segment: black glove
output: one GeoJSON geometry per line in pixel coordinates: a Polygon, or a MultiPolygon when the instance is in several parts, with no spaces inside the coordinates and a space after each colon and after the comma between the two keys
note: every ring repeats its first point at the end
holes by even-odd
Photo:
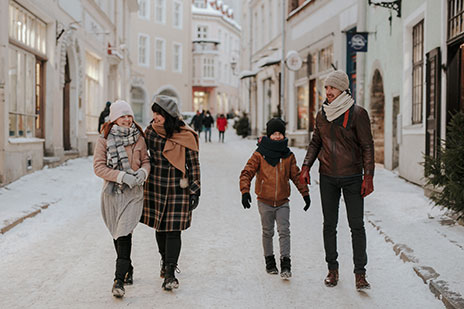
{"type": "Polygon", "coordinates": [[[303,208],[305,212],[306,211],[310,208],[310,206],[311,202],[310,197],[308,194],[307,196],[305,196],[303,197],[305,202],[305,207],[303,208]]]}
{"type": "Polygon", "coordinates": [[[192,210],[196,209],[199,203],[199,196],[196,194],[191,194],[189,200],[190,206],[190,210],[192,210]]]}
{"type": "Polygon", "coordinates": [[[247,193],[242,194],[242,204],[245,210],[246,209],[247,209],[251,207],[250,202],[251,204],[251,197],[249,192],[245,192],[247,193]]]}

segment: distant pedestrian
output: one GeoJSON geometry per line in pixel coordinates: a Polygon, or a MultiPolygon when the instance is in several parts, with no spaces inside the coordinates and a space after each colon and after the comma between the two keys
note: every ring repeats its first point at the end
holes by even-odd
{"type": "Polygon", "coordinates": [[[258,142],[258,147],[246,164],[240,175],[240,190],[242,194],[242,204],[245,209],[250,208],[251,197],[250,192],[251,180],[257,175],[255,186],[258,202],[258,209],[261,217],[262,229],[262,239],[266,266],[266,270],[270,275],[278,273],[273,251],[274,222],[278,223],[277,228],[279,234],[281,277],[287,279],[291,277],[290,240],[289,206],[290,186],[289,180],[291,179],[305,200],[305,212],[310,206],[310,199],[308,186],[298,181],[300,172],[294,155],[288,147],[288,140],[285,136],[285,122],[279,118],[273,118],[266,125],[267,136],[261,137],[258,142]]]}
{"type": "Polygon", "coordinates": [[[108,122],[103,125],[101,135],[97,141],[94,154],[94,170],[96,175],[104,179],[104,184],[101,196],[101,208],[104,221],[112,236],[117,255],[115,276],[112,291],[114,297],[123,297],[125,293],[124,284],[133,284],[133,268],[131,260],[132,233],[140,219],[143,207],[143,184],[149,174],[150,164],[143,132],[140,126],[133,121],[134,114],[129,104],[121,99],[111,104],[108,122]]]}
{"type": "Polygon", "coordinates": [[[316,125],[303,165],[300,180],[302,184],[310,184],[309,171],[315,160],[319,158],[320,192],[324,220],[323,227],[324,246],[328,268],[328,274],[324,281],[327,286],[332,287],[337,285],[339,277],[337,256],[337,228],[340,196],[343,191],[349,226],[351,230],[355,279],[355,283],[357,290],[371,288],[365,277],[367,260],[366,243],[366,235],[364,225],[364,198],[373,191],[374,159],[374,148],[369,117],[367,111],[355,103],[349,91],[349,80],[347,74],[341,71],[333,71],[325,81],[326,99],[316,117],[316,125]]]}
{"type": "Polygon", "coordinates": [[[108,121],[110,112],[110,108],[111,102],[107,101],[104,110],[100,113],[98,127],[98,132],[100,133],[101,131],[101,127],[104,123],[108,121]]]}
{"type": "Polygon", "coordinates": [[[199,113],[201,112],[198,110],[197,110],[196,114],[192,119],[190,123],[190,127],[191,125],[200,137],[200,133],[201,135],[203,124],[203,113],[199,113]]]}
{"type": "Polygon", "coordinates": [[[165,279],[161,287],[168,291],[179,287],[179,282],[175,275],[181,248],[181,231],[186,230],[191,224],[193,210],[198,206],[200,193],[199,141],[197,133],[181,120],[176,100],[170,96],[156,95],[151,108],[153,112],[153,119],[150,125],[146,128],[145,133],[147,146],[151,159],[151,170],[145,188],[144,210],[140,221],[154,229],[159,252],[161,256],[161,264],[160,277],[165,279]]]}
{"type": "Polygon", "coordinates": [[[203,125],[205,132],[205,142],[211,142],[211,129],[213,125],[214,127],[214,119],[211,115],[209,111],[206,111],[206,114],[203,119],[203,125]]]}
{"type": "Polygon", "coordinates": [[[220,114],[216,121],[216,126],[218,130],[219,134],[219,142],[225,143],[224,142],[224,138],[225,132],[227,128],[228,123],[226,118],[225,118],[224,114],[220,114]]]}

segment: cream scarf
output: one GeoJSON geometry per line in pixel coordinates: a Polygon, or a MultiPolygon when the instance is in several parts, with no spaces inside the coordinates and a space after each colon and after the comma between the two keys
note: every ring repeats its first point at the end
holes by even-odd
{"type": "Polygon", "coordinates": [[[323,108],[326,115],[327,121],[331,122],[336,119],[343,114],[354,104],[354,100],[351,95],[346,92],[344,92],[338,96],[335,100],[330,103],[327,103],[327,101],[323,104],[323,108]]]}

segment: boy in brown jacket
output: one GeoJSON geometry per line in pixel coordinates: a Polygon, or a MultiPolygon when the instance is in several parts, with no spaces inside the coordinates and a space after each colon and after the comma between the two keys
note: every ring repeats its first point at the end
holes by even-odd
{"type": "Polygon", "coordinates": [[[257,194],[258,205],[262,226],[262,239],[267,273],[272,274],[278,273],[273,251],[274,222],[277,222],[280,246],[281,277],[288,280],[291,276],[289,214],[290,178],[297,187],[305,202],[305,212],[310,206],[310,199],[308,186],[297,181],[301,170],[297,167],[295,156],[288,147],[288,140],[285,136],[285,122],[279,118],[273,118],[266,125],[266,136],[261,137],[258,142],[258,147],[246,164],[240,175],[240,190],[242,194],[242,204],[245,209],[250,208],[251,197],[250,192],[251,182],[256,173],[255,193],[257,194]]]}

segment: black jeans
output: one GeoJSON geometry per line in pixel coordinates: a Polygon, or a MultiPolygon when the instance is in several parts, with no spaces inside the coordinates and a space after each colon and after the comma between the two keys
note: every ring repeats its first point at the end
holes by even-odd
{"type": "Polygon", "coordinates": [[[177,265],[181,249],[181,231],[164,232],[160,232],[156,231],[156,238],[159,250],[160,255],[166,264],[173,264],[177,265]]]}
{"type": "Polygon", "coordinates": [[[367,264],[366,241],[366,235],[364,225],[364,200],[361,195],[362,175],[357,176],[338,178],[328,176],[320,174],[320,188],[322,207],[324,219],[323,230],[324,246],[329,270],[338,269],[337,237],[336,239],[338,219],[339,203],[342,190],[343,192],[349,224],[351,232],[353,255],[354,269],[354,273],[362,274],[365,273],[365,265],[367,264]]]}
{"type": "Polygon", "coordinates": [[[116,263],[115,280],[119,280],[124,281],[126,273],[133,270],[130,257],[131,253],[132,234],[128,234],[128,235],[120,237],[115,240],[113,239],[117,255],[116,263]]]}
{"type": "Polygon", "coordinates": [[[224,135],[225,131],[219,131],[219,142],[222,142],[220,141],[224,142],[224,135]]]}

